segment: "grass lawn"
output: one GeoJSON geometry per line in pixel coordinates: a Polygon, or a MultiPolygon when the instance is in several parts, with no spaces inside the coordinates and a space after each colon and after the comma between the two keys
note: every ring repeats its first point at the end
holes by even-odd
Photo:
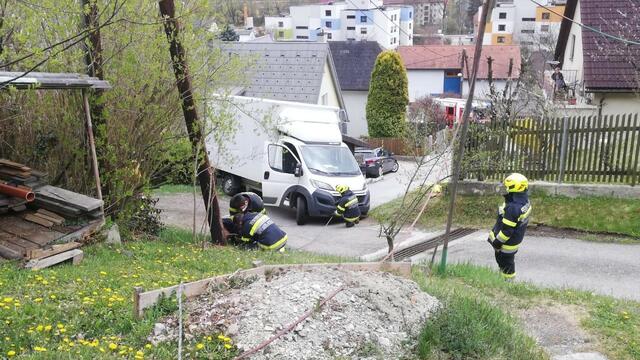
{"type": "MultiPolygon", "coordinates": [[[[188,193],[193,193],[193,185],[171,184],[166,184],[152,190],[152,193],[157,194],[155,195],[161,194],[165,194],[188,193]]],[[[196,190],[199,195],[200,193],[200,187],[196,185],[196,190]]]]}
{"type": "Polygon", "coordinates": [[[640,302],[624,301],[580,291],[548,289],[542,289],[526,283],[506,283],[498,273],[487,268],[462,264],[448,267],[445,274],[425,277],[423,273],[414,268],[414,278],[424,290],[442,300],[445,305],[442,311],[426,325],[419,339],[418,350],[421,359],[547,359],[530,338],[523,335],[519,321],[512,315],[527,308],[542,306],[554,309],[558,306],[571,306],[584,315],[579,321],[582,328],[596,337],[597,348],[611,359],[640,359],[640,302]]]}
{"type": "MultiPolygon", "coordinates": [[[[170,229],[164,232],[158,241],[133,241],[116,248],[100,244],[84,247],[85,259],[78,267],[65,264],[38,271],[21,270],[12,262],[0,262],[0,359],[13,355],[18,358],[58,359],[97,358],[151,358],[176,359],[176,344],[168,344],[155,347],[146,342],[146,338],[151,332],[155,320],[177,307],[170,301],[148,312],[142,321],[134,320],[132,313],[132,292],[135,285],[148,290],[232,272],[239,268],[250,268],[252,260],[259,259],[267,263],[338,262],[343,259],[292,251],[284,255],[262,252],[238,250],[231,247],[201,249],[201,245],[192,243],[190,232],[170,229]]],[[[198,339],[184,345],[189,357],[205,359],[230,358],[235,351],[231,343],[211,333],[211,337],[198,339]]]]}
{"type": "MultiPolygon", "coordinates": [[[[558,196],[554,197],[541,194],[534,194],[530,196],[533,208],[530,222],[541,223],[553,227],[596,232],[605,232],[635,238],[640,242],[640,201],[633,199],[622,199],[603,197],[591,197],[571,198],[558,196]]],[[[481,228],[489,228],[494,224],[498,206],[504,201],[500,195],[493,196],[457,196],[456,203],[454,221],[457,225],[481,228]]],[[[419,223],[428,227],[444,227],[450,201],[448,196],[432,198],[419,223]]],[[[373,210],[370,214],[379,220],[389,217],[401,203],[401,198],[373,210]]]]}

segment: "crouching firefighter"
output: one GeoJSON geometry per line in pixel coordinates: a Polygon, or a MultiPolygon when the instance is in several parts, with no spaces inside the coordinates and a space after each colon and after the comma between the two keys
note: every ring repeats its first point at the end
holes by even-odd
{"type": "Polygon", "coordinates": [[[344,185],[337,185],[335,190],[340,193],[341,197],[337,203],[336,210],[334,216],[342,217],[345,221],[347,228],[352,227],[359,222],[361,214],[358,203],[358,199],[356,195],[350,190],[348,186],[344,185]]]}
{"type": "Polygon", "coordinates": [[[266,214],[266,210],[262,198],[258,195],[252,192],[244,192],[234,195],[229,202],[229,215],[222,218],[223,226],[230,236],[232,236],[239,234],[240,230],[235,228],[233,216],[240,213],[252,212],[266,214]]]}
{"type": "Polygon", "coordinates": [[[504,181],[504,194],[505,201],[499,208],[496,223],[491,231],[490,230],[488,241],[494,248],[496,261],[504,278],[511,281],[516,275],[515,262],[515,254],[516,254],[525,234],[532,208],[528,198],[528,181],[526,177],[518,173],[512,173],[504,181]]]}
{"type": "Polygon", "coordinates": [[[260,213],[247,212],[236,214],[233,219],[235,228],[239,229],[239,234],[243,242],[251,247],[258,247],[265,250],[284,252],[287,239],[287,234],[276,225],[267,215],[260,213]]]}

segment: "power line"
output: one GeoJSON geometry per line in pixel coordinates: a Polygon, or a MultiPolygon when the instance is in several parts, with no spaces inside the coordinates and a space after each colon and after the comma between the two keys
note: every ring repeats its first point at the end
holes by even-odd
{"type": "MultiPolygon", "coordinates": [[[[380,28],[383,32],[387,34],[388,36],[393,37],[388,31],[377,23],[376,23],[374,19],[370,17],[366,14],[364,14],[364,16],[371,20],[373,24],[380,28]]],[[[354,4],[352,0],[346,0],[359,11],[365,11],[365,10],[360,8],[355,4],[354,4]]]]}
{"type": "Polygon", "coordinates": [[[567,20],[583,28],[591,31],[608,38],[621,42],[625,43],[627,45],[635,45],[639,46],[640,42],[626,39],[621,37],[606,33],[593,27],[586,25],[557,12],[550,8],[546,6],[541,4],[535,0],[529,0],[539,6],[553,13],[554,14],[559,16],[566,20],[567,20]]]}

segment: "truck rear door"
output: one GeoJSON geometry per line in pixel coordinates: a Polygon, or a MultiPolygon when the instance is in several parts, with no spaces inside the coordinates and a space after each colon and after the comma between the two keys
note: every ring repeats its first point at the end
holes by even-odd
{"type": "Polygon", "coordinates": [[[267,157],[263,176],[262,185],[263,200],[266,205],[278,206],[281,204],[283,195],[290,186],[295,185],[299,183],[299,177],[296,177],[297,167],[301,172],[301,163],[295,147],[289,143],[279,144],[270,143],[266,145],[266,151],[267,157]]]}

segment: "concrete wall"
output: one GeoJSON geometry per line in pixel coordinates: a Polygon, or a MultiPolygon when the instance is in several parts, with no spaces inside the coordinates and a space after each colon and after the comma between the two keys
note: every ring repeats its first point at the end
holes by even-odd
{"type": "MultiPolygon", "coordinates": [[[[617,185],[597,184],[560,184],[545,182],[532,182],[530,185],[530,191],[534,193],[540,191],[552,196],[564,196],[572,198],[586,196],[602,196],[620,198],[625,198],[640,199],[640,186],[617,185]]],[[[496,194],[496,187],[500,184],[497,182],[464,181],[459,183],[458,189],[460,194],[469,195],[491,195],[496,194]]]]}
{"type": "Polygon", "coordinates": [[[347,128],[347,135],[355,138],[359,138],[363,136],[368,136],[368,125],[366,119],[366,104],[368,95],[368,91],[343,91],[343,98],[348,116],[349,120],[347,128]]]}
{"type": "MultiPolygon", "coordinates": [[[[490,93],[489,88],[489,84],[488,80],[482,79],[477,79],[476,84],[474,95],[474,99],[487,99],[489,98],[488,94],[490,93]]],[[[503,91],[506,85],[507,81],[505,80],[494,80],[494,86],[497,91],[503,91]]],[[[469,83],[466,79],[463,83],[463,97],[467,96],[469,92],[469,83]]]]}
{"type": "Polygon", "coordinates": [[[595,93],[594,98],[593,105],[598,105],[602,102],[602,112],[604,115],[617,114],[640,113],[640,94],[628,93],[595,93]]]}
{"type": "Polygon", "coordinates": [[[442,94],[444,86],[444,70],[407,70],[408,80],[409,99],[412,102],[419,98],[426,96],[430,96],[433,94],[442,94]]]}

